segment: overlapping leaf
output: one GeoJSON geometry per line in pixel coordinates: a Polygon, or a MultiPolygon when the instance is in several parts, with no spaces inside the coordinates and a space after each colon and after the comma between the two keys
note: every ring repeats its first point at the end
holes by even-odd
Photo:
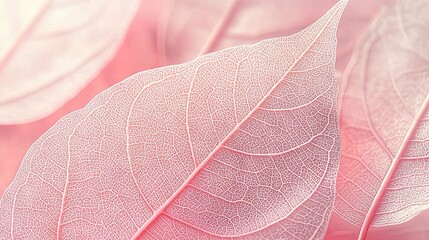
{"type": "Polygon", "coordinates": [[[99,95],[85,108],[66,116],[40,138],[27,153],[16,179],[6,191],[0,204],[0,236],[10,239],[27,238],[141,239],[146,238],[182,239],[236,237],[249,238],[281,238],[322,239],[325,232],[335,196],[335,181],[339,159],[339,138],[336,109],[337,86],[334,73],[336,28],[347,1],[341,1],[324,16],[308,28],[292,36],[267,40],[254,45],[235,47],[201,57],[188,63],[139,73],[112,87],[99,95]]]}
{"type": "Polygon", "coordinates": [[[370,225],[378,227],[402,223],[417,215],[421,211],[429,207],[429,115],[428,111],[429,93],[429,48],[428,41],[429,33],[427,29],[429,5],[427,1],[399,1],[393,6],[385,9],[372,25],[361,41],[350,64],[341,105],[342,157],[338,180],[338,196],[336,200],[336,212],[350,222],[359,226],[363,225],[361,236],[362,238],[370,225]]]}

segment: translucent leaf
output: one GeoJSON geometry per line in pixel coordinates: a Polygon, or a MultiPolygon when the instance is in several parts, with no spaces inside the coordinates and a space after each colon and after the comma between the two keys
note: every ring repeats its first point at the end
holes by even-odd
{"type": "Polygon", "coordinates": [[[428,41],[429,33],[427,29],[429,5],[427,1],[419,1],[397,1],[395,5],[385,9],[370,27],[356,49],[345,76],[346,80],[341,100],[341,115],[340,120],[342,140],[342,159],[337,184],[338,195],[335,206],[336,212],[348,221],[362,227],[361,238],[370,226],[379,227],[402,223],[410,219],[429,206],[429,115],[428,111],[429,93],[429,48],[428,41]]]}
{"type": "Polygon", "coordinates": [[[237,238],[276,239],[281,238],[322,239],[332,210],[335,193],[335,181],[339,159],[339,136],[336,111],[337,85],[335,78],[335,34],[340,17],[347,2],[342,0],[318,21],[304,30],[292,36],[266,40],[254,45],[235,47],[204,56],[187,63],[138,73],[98,95],[84,108],[66,116],[34,143],[28,152],[14,181],[4,194],[0,204],[0,236],[7,238],[27,238],[142,239],[161,238],[168,239],[237,238]]]}

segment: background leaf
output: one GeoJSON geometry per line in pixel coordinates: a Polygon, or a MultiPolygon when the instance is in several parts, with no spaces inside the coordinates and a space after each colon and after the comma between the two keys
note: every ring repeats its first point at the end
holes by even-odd
{"type": "Polygon", "coordinates": [[[371,26],[356,49],[345,76],[340,120],[342,141],[342,156],[337,185],[338,195],[335,206],[336,212],[348,221],[363,228],[361,237],[363,238],[369,225],[377,227],[403,223],[429,207],[429,176],[428,172],[429,156],[429,117],[428,113],[429,91],[429,46],[427,40],[429,36],[426,25],[429,21],[428,15],[424,13],[429,11],[428,1],[397,1],[395,5],[385,9],[371,26]]]}
{"type": "Polygon", "coordinates": [[[58,0],[14,1],[2,0],[0,4],[0,34],[1,38],[0,51],[0,124],[18,124],[37,120],[52,113],[72,98],[90,82],[111,59],[119,46],[138,7],[139,1],[135,0],[129,1],[125,4],[118,1],[95,0],[87,1],[62,1],[58,0]]]}
{"type": "MultiPolygon", "coordinates": [[[[305,0],[248,0],[244,1],[240,0],[217,1],[205,0],[170,0],[165,2],[163,13],[160,17],[157,38],[158,57],[161,64],[180,63],[192,59],[201,54],[243,44],[253,44],[266,38],[283,36],[295,33],[304,27],[312,23],[338,1],[334,0],[321,1],[305,0]]],[[[389,1],[383,0],[375,0],[371,1],[351,1],[341,20],[338,32],[338,51],[336,68],[341,73],[348,61],[356,40],[366,28],[368,23],[378,11],[381,5],[389,1]]]]}

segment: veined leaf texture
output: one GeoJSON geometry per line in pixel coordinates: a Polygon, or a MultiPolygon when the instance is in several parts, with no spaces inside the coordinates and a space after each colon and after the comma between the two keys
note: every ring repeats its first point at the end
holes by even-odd
{"type": "Polygon", "coordinates": [[[66,116],[34,143],[26,155],[15,180],[5,192],[0,204],[0,237],[6,239],[23,239],[27,238],[50,239],[211,239],[231,238],[252,239],[322,239],[333,207],[340,148],[337,113],[337,83],[335,77],[336,28],[347,1],[342,0],[311,26],[291,36],[266,40],[257,44],[231,48],[203,56],[185,64],[166,67],[139,73],[110,88],[97,96],[84,108],[66,116]]]}
{"type": "Polygon", "coordinates": [[[106,0],[76,1],[48,0],[36,0],[32,1],[20,0],[1,0],[0,6],[0,124],[16,124],[34,121],[47,116],[52,113],[76,95],[88,84],[113,57],[123,38],[139,6],[139,0],[132,0],[124,4],[119,1],[106,0]]]}
{"type": "Polygon", "coordinates": [[[341,112],[340,119],[342,142],[342,158],[337,183],[337,195],[335,207],[336,212],[348,221],[362,228],[361,235],[362,240],[370,226],[379,227],[403,223],[429,207],[429,174],[428,170],[429,158],[429,51],[428,41],[429,33],[427,26],[429,22],[429,2],[422,0],[416,1],[399,1],[387,8],[377,17],[361,40],[348,67],[343,84],[344,90],[341,95],[341,112]]]}
{"type": "MultiPolygon", "coordinates": [[[[45,132],[65,114],[83,107],[98,93],[116,83],[137,72],[174,63],[182,63],[203,54],[229,47],[245,44],[254,44],[264,39],[290,35],[309,25],[325,13],[337,0],[318,1],[310,0],[226,0],[222,1],[204,0],[142,0],[139,9],[115,55],[79,93],[62,105],[53,101],[47,103],[56,105],[54,112],[38,120],[34,118],[19,124],[15,121],[10,121],[5,125],[0,124],[0,195],[4,192],[5,188],[11,183],[26,152],[33,142],[45,132]]],[[[340,77],[350,57],[357,38],[366,27],[370,19],[387,0],[375,0],[373,1],[351,1],[341,19],[337,32],[338,39],[336,69],[337,78],[340,77]]],[[[25,113],[24,105],[15,104],[10,106],[8,112],[25,113]]],[[[54,96],[67,96],[71,91],[66,88],[58,88],[54,96]]],[[[1,24],[13,24],[10,17],[15,14],[7,14],[1,24]]],[[[17,4],[11,4],[7,9],[7,13],[18,12],[12,8],[17,4]]],[[[27,56],[20,59],[34,59],[31,52],[26,52],[27,56]]],[[[92,0],[90,4],[104,4],[106,1],[96,1],[92,0]]],[[[76,78],[65,78],[71,85],[76,78]]],[[[12,89],[19,90],[19,85],[29,86],[22,82],[12,89]]],[[[44,3],[36,0],[32,4],[44,3]]],[[[17,76],[21,74],[20,70],[16,72],[17,76]]],[[[46,98],[50,98],[50,94],[45,94],[46,98]]],[[[29,102],[36,105],[38,101],[29,102]]],[[[96,39],[91,39],[90,45],[96,39]]],[[[69,29],[66,23],[65,28],[69,29]]]]}

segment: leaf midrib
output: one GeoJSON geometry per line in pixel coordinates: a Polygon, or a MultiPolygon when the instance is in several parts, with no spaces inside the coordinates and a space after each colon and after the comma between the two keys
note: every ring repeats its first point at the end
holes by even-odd
{"type": "Polygon", "coordinates": [[[402,159],[402,157],[405,153],[408,147],[408,145],[415,133],[418,128],[420,122],[422,121],[429,106],[429,93],[425,99],[420,108],[417,114],[409,128],[405,136],[397,153],[393,159],[391,164],[376,194],[366,215],[362,226],[359,235],[359,240],[365,239],[370,226],[375,216],[377,210],[387,190],[387,187],[391,181],[394,173],[399,165],[402,159]]]}
{"type": "Polygon", "coordinates": [[[309,45],[300,55],[280,79],[268,92],[260,101],[231,131],[205,159],[191,174],[186,180],[168,200],[158,209],[154,212],[151,218],[147,220],[143,226],[135,233],[132,239],[137,239],[144,230],[150,225],[163,213],[165,209],[185,188],[196,175],[204,168],[207,163],[220,148],[224,145],[247,120],[248,118],[252,116],[267,99],[278,87],[289,74],[292,70],[302,59],[304,55],[306,55],[313,46],[325,31],[328,27],[328,26],[339,10],[343,8],[337,6],[337,8],[331,15],[313,40],[309,45]]]}

